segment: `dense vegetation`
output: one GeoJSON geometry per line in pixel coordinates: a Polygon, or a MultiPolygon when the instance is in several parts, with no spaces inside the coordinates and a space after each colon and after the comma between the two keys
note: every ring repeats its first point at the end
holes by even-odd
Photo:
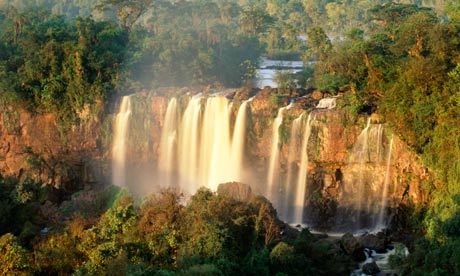
{"type": "MultiPolygon", "coordinates": [[[[424,235],[409,258],[399,257],[392,260],[405,275],[455,275],[460,268],[460,145],[457,122],[460,108],[460,3],[440,1],[403,1],[408,4],[384,4],[388,1],[216,1],[106,1],[94,6],[87,1],[43,1],[44,8],[27,9],[28,1],[0,1],[0,107],[11,104],[36,112],[53,112],[65,126],[102,112],[112,93],[126,93],[158,86],[204,85],[240,86],[253,78],[258,57],[263,54],[276,58],[301,58],[318,62],[306,71],[306,85],[331,93],[345,92],[350,107],[356,112],[378,111],[433,171],[436,176],[425,184],[430,199],[429,206],[416,206],[412,227],[419,228],[424,235]],[[422,8],[420,4],[432,6],[437,10],[422,8]],[[307,41],[297,38],[307,34],[307,41]],[[330,35],[342,38],[331,41],[330,35]]],[[[70,274],[130,273],[135,275],[180,273],[188,275],[205,271],[209,275],[313,274],[331,275],[329,263],[315,258],[324,255],[324,247],[314,247],[313,238],[304,231],[296,240],[279,236],[279,225],[271,205],[262,199],[246,204],[201,191],[184,207],[178,197],[168,192],[147,200],[139,206],[128,196],[122,196],[113,207],[99,206],[93,215],[79,208],[72,212],[60,211],[68,221],[55,224],[55,233],[37,237],[38,228],[47,225],[36,210],[45,192],[36,189],[36,183],[2,178],[0,182],[1,266],[2,273],[70,274]]]]}
{"type": "Polygon", "coordinates": [[[101,192],[102,200],[88,199],[72,200],[69,204],[78,205],[79,200],[81,206],[78,211],[68,212],[60,218],[67,218],[67,222],[57,221],[52,232],[43,233],[26,244],[18,242],[24,237],[17,238],[9,233],[0,237],[0,272],[4,275],[70,275],[193,275],[343,275],[354,266],[350,257],[346,255],[329,243],[317,242],[315,237],[306,230],[294,235],[289,235],[281,222],[277,219],[275,210],[267,200],[261,197],[256,197],[247,203],[236,201],[226,196],[213,194],[209,190],[201,189],[191,198],[186,206],[180,203],[182,199],[173,192],[165,191],[144,200],[140,205],[135,203],[132,197],[123,191],[115,193],[111,189],[101,192]],[[105,211],[104,207],[111,202],[112,206],[105,211]],[[99,209],[94,207],[94,201],[99,202],[99,209]],[[116,197],[108,197],[109,193],[116,197]]]}
{"type": "MultiPolygon", "coordinates": [[[[426,183],[425,189],[430,198],[430,203],[418,224],[426,235],[407,262],[402,264],[404,274],[417,275],[444,275],[457,273],[459,261],[458,252],[460,216],[459,210],[460,182],[460,150],[457,119],[459,114],[460,56],[460,26],[458,1],[448,5],[449,22],[442,22],[432,10],[411,5],[389,5],[377,6],[369,11],[372,26],[368,32],[358,29],[351,30],[343,41],[332,46],[324,35],[309,36],[316,41],[315,53],[319,62],[315,67],[315,81],[318,88],[331,91],[345,90],[350,91],[348,98],[355,111],[373,110],[383,115],[392,128],[417,152],[421,155],[425,164],[434,171],[435,178],[426,183]]],[[[321,34],[323,30],[319,29],[315,32],[321,34]]]]}

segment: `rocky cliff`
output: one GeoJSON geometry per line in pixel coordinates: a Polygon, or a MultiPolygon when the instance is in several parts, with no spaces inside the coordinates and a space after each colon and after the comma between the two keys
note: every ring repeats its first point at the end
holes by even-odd
{"type": "Polygon", "coordinates": [[[29,178],[43,185],[50,185],[57,189],[65,191],[74,191],[82,188],[85,183],[95,182],[101,176],[108,173],[101,164],[101,160],[105,157],[100,145],[101,124],[96,116],[88,116],[85,121],[64,131],[63,127],[52,114],[32,114],[21,109],[16,109],[8,106],[5,111],[0,113],[0,173],[5,176],[12,176],[20,179],[29,178]]]}
{"type": "MultiPolygon", "coordinates": [[[[366,200],[362,201],[368,212],[378,212],[370,206],[381,200],[384,187],[388,181],[388,195],[384,206],[393,208],[402,202],[420,203],[426,201],[421,184],[429,177],[428,170],[420,164],[419,158],[407,148],[401,140],[376,115],[370,117],[371,128],[380,129],[378,149],[369,149],[364,161],[353,161],[353,153],[368,120],[368,114],[355,115],[347,108],[342,96],[338,98],[338,107],[331,109],[316,109],[320,96],[308,94],[298,98],[286,112],[280,130],[280,168],[280,177],[286,177],[290,165],[296,173],[301,167],[300,157],[289,160],[289,145],[292,139],[289,134],[293,121],[303,113],[312,115],[311,133],[308,143],[308,173],[306,195],[305,220],[319,228],[327,229],[332,225],[339,223],[338,217],[353,216],[347,208],[358,207],[351,198],[359,191],[366,200]],[[392,145],[391,159],[388,164],[390,141],[392,145]]],[[[51,185],[58,189],[73,191],[93,182],[110,179],[110,163],[111,127],[110,122],[114,123],[114,113],[101,120],[94,116],[88,116],[77,125],[72,126],[66,133],[62,132],[55,118],[49,114],[30,114],[24,111],[10,108],[0,114],[0,170],[3,175],[40,179],[43,185],[51,185]]],[[[133,110],[130,121],[126,159],[131,172],[127,176],[134,182],[144,183],[141,191],[155,190],[144,188],[161,180],[155,172],[158,165],[161,135],[169,98],[176,96],[182,111],[187,106],[190,96],[199,92],[185,89],[163,91],[151,93],[144,92],[133,95],[133,110]]],[[[264,194],[268,161],[270,157],[273,133],[272,124],[279,108],[288,105],[292,99],[272,89],[227,91],[221,95],[234,100],[230,110],[234,119],[241,101],[254,97],[249,104],[249,113],[245,151],[244,167],[251,169],[251,183],[254,193],[264,194]]],[[[212,93],[204,90],[203,95],[212,93]]],[[[361,214],[354,214],[360,219],[361,214]]]]}

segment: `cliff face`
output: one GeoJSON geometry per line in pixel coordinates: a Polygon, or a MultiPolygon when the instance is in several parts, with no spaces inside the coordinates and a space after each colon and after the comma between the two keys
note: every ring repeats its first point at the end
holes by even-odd
{"type": "MultiPolygon", "coordinates": [[[[303,112],[311,116],[311,132],[308,143],[308,172],[306,186],[304,221],[314,228],[327,230],[337,226],[339,230],[350,229],[350,221],[346,222],[342,218],[351,219],[352,224],[377,226],[382,213],[391,215],[391,210],[402,204],[422,203],[428,200],[421,186],[430,177],[427,168],[421,165],[421,159],[415,154],[374,114],[370,118],[366,115],[354,116],[347,108],[337,107],[330,110],[313,108],[318,103],[313,98],[299,98],[290,109],[285,112],[282,132],[288,133],[295,119],[303,112]]],[[[276,115],[273,104],[266,104],[271,101],[269,90],[259,93],[251,104],[254,129],[257,137],[256,150],[251,151],[251,162],[258,162],[258,166],[265,166],[270,155],[270,145],[273,134],[271,123],[276,115]],[[261,128],[259,125],[269,118],[261,128]]],[[[299,171],[301,163],[299,158],[289,161],[289,150],[292,137],[281,142],[280,148],[281,178],[289,174],[289,165],[294,172],[299,171]]],[[[278,106],[286,106],[288,102],[279,102],[278,106]]],[[[336,101],[341,102],[340,96],[336,101]]]]}
{"type": "Polygon", "coordinates": [[[58,189],[71,190],[81,188],[84,182],[95,181],[95,175],[105,173],[94,171],[91,167],[95,168],[95,163],[102,158],[102,153],[98,144],[100,133],[100,123],[96,117],[88,117],[85,122],[71,127],[65,136],[61,132],[61,128],[52,114],[31,114],[23,110],[15,110],[10,106],[5,112],[0,113],[0,174],[7,176],[14,176],[20,178],[28,177],[40,182],[44,185],[50,185],[58,189]]]}
{"type": "MultiPolygon", "coordinates": [[[[317,99],[308,96],[296,99],[293,105],[286,110],[279,130],[280,136],[279,179],[285,179],[289,173],[296,174],[301,168],[300,152],[293,159],[289,156],[292,139],[290,133],[294,120],[302,115],[304,119],[311,114],[311,133],[308,143],[308,173],[306,183],[305,209],[304,220],[324,229],[340,222],[337,217],[355,216],[358,223],[364,215],[372,213],[376,218],[380,211],[371,207],[376,204],[394,208],[401,202],[421,203],[427,200],[421,188],[424,181],[429,178],[428,170],[420,164],[419,158],[414,154],[374,115],[367,124],[368,116],[353,116],[346,108],[316,109],[317,99]],[[356,209],[367,210],[356,214],[356,209]],[[383,195],[385,188],[388,194],[383,195]],[[364,136],[367,143],[362,142],[364,136]]],[[[33,115],[23,111],[11,109],[0,114],[0,174],[40,179],[44,185],[51,185],[58,189],[73,191],[93,182],[108,179],[110,175],[110,159],[111,131],[115,113],[106,117],[103,124],[94,116],[87,116],[80,124],[73,126],[64,136],[60,132],[60,127],[51,114],[33,115]]],[[[165,123],[165,115],[170,96],[162,96],[143,92],[132,96],[133,111],[130,120],[126,159],[130,171],[127,175],[132,181],[149,183],[161,181],[156,172],[160,149],[161,133],[165,123]],[[140,176],[140,171],[148,172],[147,176],[140,176]]],[[[251,185],[255,194],[264,192],[273,136],[273,123],[279,108],[289,104],[289,98],[275,96],[272,89],[258,91],[227,92],[226,97],[236,99],[230,110],[233,121],[241,101],[254,97],[249,104],[250,113],[245,144],[244,168],[250,168],[251,185]]],[[[181,111],[185,110],[190,97],[186,93],[196,94],[195,91],[169,91],[168,94],[179,94],[178,103],[181,111]]],[[[280,191],[287,194],[285,184],[280,184],[280,191]]],[[[298,139],[297,148],[302,143],[298,139]]],[[[153,189],[140,189],[147,192],[153,189]]]]}

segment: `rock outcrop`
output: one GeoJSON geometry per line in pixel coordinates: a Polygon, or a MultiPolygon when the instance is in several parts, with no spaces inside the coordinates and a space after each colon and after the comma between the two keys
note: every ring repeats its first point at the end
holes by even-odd
{"type": "Polygon", "coordinates": [[[353,258],[354,261],[359,262],[366,260],[366,257],[364,253],[364,248],[360,241],[350,233],[345,233],[347,234],[343,235],[340,241],[341,246],[344,251],[353,258]]]}
{"type": "Polygon", "coordinates": [[[95,181],[98,177],[108,173],[100,164],[104,154],[101,148],[100,134],[101,124],[97,116],[88,116],[85,121],[66,129],[56,119],[52,114],[32,114],[23,110],[8,107],[6,112],[0,112],[0,174],[22,178],[27,177],[62,190],[75,190],[81,188],[84,183],[95,181]]]}
{"type": "Polygon", "coordinates": [[[235,182],[230,182],[228,183],[223,183],[218,185],[217,192],[219,195],[223,195],[228,196],[233,199],[239,201],[246,202],[250,202],[251,200],[254,196],[253,194],[250,186],[243,183],[235,182]]]}
{"type": "Polygon", "coordinates": [[[374,260],[373,262],[365,263],[362,268],[363,273],[367,275],[377,275],[380,271],[380,270],[377,264],[376,264],[374,260]]]}

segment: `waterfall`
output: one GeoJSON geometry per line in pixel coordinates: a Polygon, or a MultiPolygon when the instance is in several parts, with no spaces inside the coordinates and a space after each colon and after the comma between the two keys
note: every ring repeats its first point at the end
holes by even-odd
{"type": "Polygon", "coordinates": [[[248,102],[253,99],[248,99],[250,100],[243,101],[238,110],[237,116],[235,121],[235,125],[232,138],[231,151],[231,155],[232,165],[231,167],[233,171],[234,181],[243,181],[242,176],[244,161],[244,154],[245,150],[244,149],[246,137],[246,120],[248,102]]]}
{"type": "MultiPolygon", "coordinates": [[[[328,117],[328,110],[315,110],[309,114],[302,110],[302,104],[290,109],[293,104],[279,108],[271,126],[266,129],[260,129],[263,125],[256,121],[254,126],[257,137],[264,137],[259,141],[251,141],[259,148],[253,149],[246,144],[250,135],[248,124],[252,108],[259,108],[259,99],[255,102],[257,106],[251,106],[251,99],[243,101],[229,99],[229,94],[216,94],[210,95],[198,94],[170,98],[163,116],[157,116],[151,120],[159,121],[153,133],[151,129],[145,130],[152,139],[146,145],[151,146],[153,154],[158,154],[157,167],[138,176],[143,186],[156,190],[163,187],[170,187],[188,197],[194,194],[200,186],[216,191],[219,184],[236,181],[251,185],[255,192],[264,194],[273,204],[284,221],[291,224],[307,223],[313,228],[353,231],[364,228],[377,229],[386,223],[386,210],[391,201],[391,163],[394,158],[393,138],[385,138],[383,125],[372,123],[369,117],[357,138],[353,130],[345,135],[348,147],[350,139],[355,141],[346,164],[334,163],[316,170],[314,177],[309,169],[312,159],[316,157],[315,166],[322,166],[317,161],[325,160],[337,152],[343,161],[344,151],[328,151],[334,144],[331,137],[338,137],[339,133],[334,133],[336,125],[323,123],[328,117]],[[282,136],[286,130],[291,133],[288,143],[282,144],[282,136]],[[261,167],[257,159],[264,153],[268,155],[261,167]],[[151,188],[147,180],[158,177],[151,188]],[[291,121],[290,117],[295,114],[299,116],[291,121]],[[156,130],[161,125],[161,134],[156,130]],[[265,153],[258,147],[265,147],[265,153]]],[[[131,121],[135,97],[122,97],[120,101],[119,111],[114,121],[113,158],[113,184],[127,187],[127,176],[136,177],[146,166],[128,166],[126,161],[128,154],[131,165],[133,152],[129,137],[143,137],[145,133],[133,134],[128,131],[150,125],[148,118],[140,122],[131,121]]],[[[335,97],[318,103],[318,108],[334,108],[335,97]]],[[[153,159],[143,156],[141,162],[153,159]]]]}
{"type": "Polygon", "coordinates": [[[330,98],[325,98],[321,99],[316,107],[318,109],[332,109],[336,107],[336,98],[334,97],[328,97],[330,98]]]}
{"type": "Polygon", "coordinates": [[[376,163],[381,163],[383,158],[382,146],[383,144],[382,137],[383,139],[383,125],[381,124],[377,124],[376,131],[372,131],[375,129],[373,127],[371,130],[371,134],[372,140],[378,141],[377,142],[376,157],[376,163]]]}
{"type": "Polygon", "coordinates": [[[292,219],[290,215],[291,211],[293,182],[296,180],[294,176],[296,168],[296,161],[298,160],[299,144],[298,138],[300,129],[301,128],[302,118],[304,114],[302,113],[299,117],[293,120],[291,128],[289,146],[287,165],[288,168],[286,181],[284,187],[284,191],[282,205],[280,208],[279,213],[284,216],[284,220],[289,221],[292,219]]]}
{"type": "Polygon", "coordinates": [[[242,181],[242,174],[244,159],[244,145],[246,133],[246,118],[249,100],[242,102],[238,110],[232,134],[230,120],[232,113],[230,109],[231,103],[225,97],[218,95],[206,98],[199,94],[192,97],[189,101],[179,121],[179,114],[177,100],[171,98],[166,112],[160,147],[160,155],[159,170],[165,174],[165,178],[169,185],[177,184],[180,190],[188,195],[194,194],[201,185],[216,191],[218,184],[231,181],[242,181]],[[172,177],[177,175],[177,183],[173,183],[172,177]]]}
{"type": "Polygon", "coordinates": [[[212,97],[207,99],[205,115],[203,122],[202,133],[203,140],[202,141],[201,148],[206,150],[202,156],[202,168],[208,168],[207,175],[207,180],[205,186],[215,191],[217,188],[218,184],[234,180],[232,179],[231,172],[231,158],[230,149],[231,145],[230,132],[230,124],[229,103],[227,99],[223,97],[212,97]]]}
{"type": "Polygon", "coordinates": [[[386,212],[388,192],[388,188],[390,183],[390,172],[391,160],[393,148],[393,137],[392,135],[390,142],[387,159],[386,166],[384,184],[382,191],[382,197],[381,201],[380,210],[377,223],[377,228],[381,228],[380,229],[385,227],[384,221],[386,212]]]}
{"type": "Polygon", "coordinates": [[[277,194],[277,190],[274,186],[278,183],[279,169],[279,129],[282,123],[283,119],[283,112],[288,107],[283,107],[278,110],[277,118],[276,116],[272,126],[272,139],[271,152],[269,164],[269,169],[267,179],[268,189],[266,190],[268,199],[274,202],[277,194]]]}
{"type": "MultiPolygon", "coordinates": [[[[382,209],[386,208],[386,200],[388,192],[389,172],[385,172],[383,138],[383,124],[370,124],[370,117],[367,124],[358,137],[353,147],[349,160],[347,172],[345,176],[346,190],[340,205],[353,208],[353,216],[356,221],[357,228],[366,227],[374,228],[383,223],[384,215],[382,209]]],[[[391,156],[387,156],[387,170],[389,170],[389,160],[391,156]]],[[[391,149],[386,153],[391,155],[391,149]]]]}
{"type": "Polygon", "coordinates": [[[196,95],[191,98],[182,116],[179,131],[178,158],[179,180],[179,185],[181,190],[188,193],[193,193],[198,187],[196,182],[198,165],[198,161],[197,159],[199,146],[199,123],[201,107],[201,95],[196,95]]]}
{"type": "Polygon", "coordinates": [[[307,120],[304,130],[302,143],[301,150],[301,163],[299,172],[298,176],[297,187],[295,195],[294,222],[300,225],[303,221],[303,215],[305,198],[307,181],[308,165],[308,142],[310,137],[311,131],[312,117],[311,119],[312,114],[310,113],[307,120]]]}
{"type": "Polygon", "coordinates": [[[112,184],[121,187],[126,187],[126,141],[128,133],[129,122],[129,118],[131,114],[131,101],[130,96],[124,96],[122,99],[119,112],[116,116],[116,121],[114,129],[114,138],[112,152],[112,184]]]}
{"type": "Polygon", "coordinates": [[[177,130],[179,118],[178,111],[177,102],[176,98],[172,98],[168,104],[161,136],[158,168],[160,173],[162,176],[163,186],[170,187],[172,184],[171,178],[174,167],[175,145],[177,141],[177,130]]]}
{"type": "Polygon", "coordinates": [[[358,165],[357,186],[357,198],[354,205],[355,205],[357,213],[357,220],[359,224],[361,215],[361,211],[363,211],[363,198],[365,186],[364,179],[365,166],[368,160],[368,141],[369,135],[368,130],[370,126],[370,116],[367,121],[367,124],[358,137],[356,142],[353,147],[351,156],[350,157],[350,162],[359,164],[358,165]]]}

